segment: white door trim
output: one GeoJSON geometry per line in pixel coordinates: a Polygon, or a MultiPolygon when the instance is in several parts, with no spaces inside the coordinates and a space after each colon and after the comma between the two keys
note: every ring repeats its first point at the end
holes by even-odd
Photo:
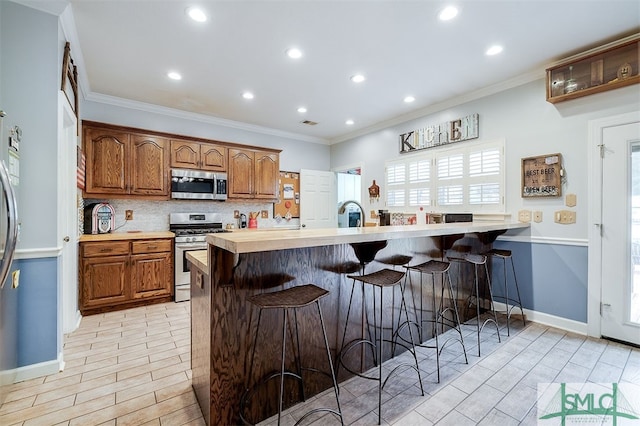
{"type": "Polygon", "coordinates": [[[588,211],[588,281],[587,332],[589,336],[601,337],[600,310],[602,282],[601,283],[602,271],[601,263],[602,257],[602,243],[599,227],[595,224],[600,224],[602,219],[601,205],[602,187],[602,166],[599,147],[603,142],[603,133],[605,128],[632,123],[640,120],[640,110],[610,117],[588,121],[588,162],[591,171],[587,176],[590,193],[588,211]]]}
{"type": "Polygon", "coordinates": [[[62,335],[73,331],[79,326],[80,313],[78,307],[77,240],[77,193],[75,176],[76,172],[77,144],[77,119],[66,98],[64,92],[58,91],[58,100],[58,210],[57,236],[60,249],[60,257],[58,261],[58,288],[59,296],[58,305],[59,339],[62,339],[62,335]],[[65,243],[65,237],[69,237],[69,241],[65,243]]]}

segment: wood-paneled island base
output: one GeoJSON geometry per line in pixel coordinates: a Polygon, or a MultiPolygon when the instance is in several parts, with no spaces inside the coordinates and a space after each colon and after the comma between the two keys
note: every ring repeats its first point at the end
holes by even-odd
{"type": "MultiPolygon", "coordinates": [[[[209,234],[207,238],[209,245],[206,262],[192,258],[191,312],[192,318],[192,383],[205,418],[209,425],[238,424],[241,398],[245,390],[255,327],[256,310],[246,300],[255,293],[273,291],[301,284],[312,283],[329,290],[330,294],[321,301],[330,346],[334,359],[342,344],[342,334],[352,283],[345,275],[361,272],[361,265],[354,249],[360,252],[370,244],[386,240],[386,244],[371,244],[377,248],[384,247],[376,253],[369,254],[377,260],[366,264],[366,273],[392,266],[383,263],[397,255],[413,256],[412,264],[440,257],[443,248],[447,248],[456,241],[471,245],[483,245],[505,231],[527,228],[528,224],[497,221],[423,225],[276,231],[270,230],[209,234]],[[475,238],[476,232],[486,238],[475,238]]],[[[276,331],[281,327],[282,315],[265,311],[258,337],[256,363],[251,383],[279,368],[281,338],[276,331]]],[[[327,371],[326,358],[316,317],[313,310],[298,312],[302,366],[327,371]]],[[[277,380],[256,391],[255,396],[247,405],[246,417],[256,422],[277,413],[277,380]]],[[[305,392],[308,397],[330,387],[332,381],[325,375],[304,370],[305,392]]],[[[299,401],[297,382],[286,383],[286,403],[299,401]]],[[[346,342],[360,336],[361,325],[352,316],[347,333],[346,342]]],[[[353,350],[348,365],[360,366],[360,354],[353,350]]],[[[359,313],[362,301],[360,292],[355,292],[353,309],[359,313]]],[[[385,323],[391,321],[394,310],[388,305],[385,323]]],[[[373,366],[372,360],[365,354],[365,367],[373,366]]],[[[345,370],[340,369],[339,382],[347,378],[345,370]]],[[[289,342],[287,360],[293,359],[289,342]]]]}

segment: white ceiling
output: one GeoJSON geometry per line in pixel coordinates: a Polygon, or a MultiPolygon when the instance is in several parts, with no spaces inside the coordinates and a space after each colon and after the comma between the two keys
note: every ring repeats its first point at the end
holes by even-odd
{"type": "Polygon", "coordinates": [[[462,0],[458,1],[210,1],[70,0],[79,46],[72,45],[72,56],[79,56],[88,86],[83,89],[90,95],[107,95],[240,122],[301,136],[303,140],[335,142],[384,124],[413,117],[437,103],[526,76],[530,79],[542,77],[545,66],[559,59],[640,30],[640,4],[637,0],[507,1],[462,0]],[[185,15],[186,7],[200,5],[210,17],[206,23],[196,24],[185,15]],[[460,7],[459,16],[448,23],[437,20],[437,13],[449,2],[460,7]],[[297,61],[286,57],[285,50],[293,45],[303,50],[304,56],[297,61]],[[483,52],[495,43],[505,46],[502,54],[488,58],[483,52]],[[357,85],[348,80],[354,73],[363,73],[368,80],[357,85]],[[166,72],[177,70],[184,76],[180,82],[168,80],[166,72]],[[240,96],[244,90],[251,90],[256,96],[249,102],[240,96]],[[411,93],[417,100],[407,105],[402,99],[411,93]],[[301,104],[308,108],[306,115],[296,112],[301,104]],[[318,122],[316,126],[301,124],[302,119],[318,122]],[[350,127],[344,124],[349,117],[356,123],[350,127]]]}

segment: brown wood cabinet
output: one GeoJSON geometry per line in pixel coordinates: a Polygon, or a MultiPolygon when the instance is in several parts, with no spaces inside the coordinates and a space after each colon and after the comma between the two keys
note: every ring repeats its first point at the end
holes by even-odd
{"type": "Polygon", "coordinates": [[[223,146],[211,143],[182,140],[175,140],[171,139],[171,151],[170,162],[172,168],[181,168],[214,171],[227,171],[227,148],[223,146]]]}
{"type": "Polygon", "coordinates": [[[86,183],[84,193],[85,197],[103,197],[108,196],[112,198],[149,197],[156,199],[169,199],[169,140],[158,136],[132,132],[120,127],[96,123],[83,126],[83,146],[86,157],[86,183]]]}
{"type": "Polygon", "coordinates": [[[279,174],[279,153],[271,151],[255,150],[235,148],[229,148],[228,193],[228,198],[277,200],[277,190],[279,174]]]}
{"type": "Polygon", "coordinates": [[[80,281],[79,304],[82,315],[94,313],[117,310],[148,303],[170,301],[172,297],[173,287],[173,240],[169,238],[156,239],[116,241],[80,242],[80,281]]]}

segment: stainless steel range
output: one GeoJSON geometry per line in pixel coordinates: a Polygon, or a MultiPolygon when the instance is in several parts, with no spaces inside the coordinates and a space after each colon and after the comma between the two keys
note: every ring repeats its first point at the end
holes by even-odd
{"type": "Polygon", "coordinates": [[[175,302],[185,301],[190,299],[190,276],[189,263],[186,258],[186,252],[207,249],[206,234],[220,232],[229,232],[222,228],[222,220],[221,215],[214,213],[172,213],[169,218],[170,230],[175,233],[175,262],[174,266],[175,282],[175,302]]]}

